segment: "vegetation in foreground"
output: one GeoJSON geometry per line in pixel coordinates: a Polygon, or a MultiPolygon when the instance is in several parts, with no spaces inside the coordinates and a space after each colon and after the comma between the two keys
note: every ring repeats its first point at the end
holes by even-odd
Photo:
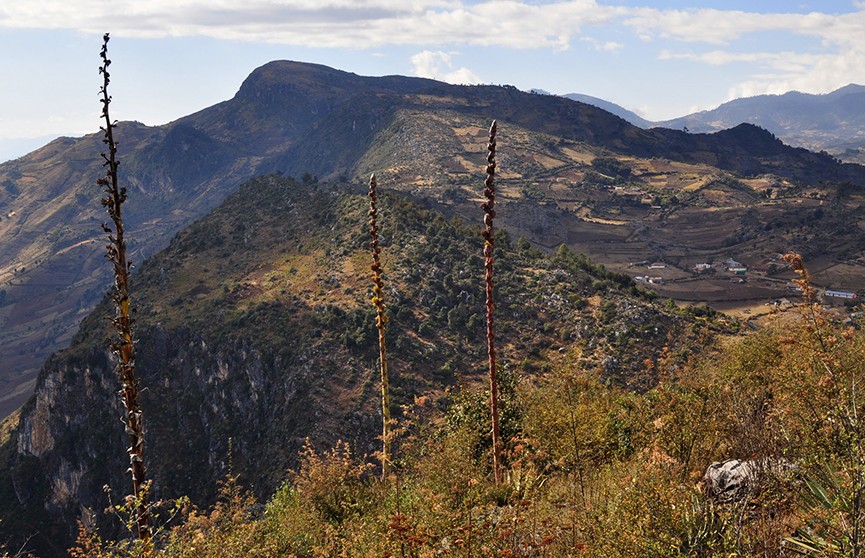
{"type": "MultiPolygon", "coordinates": [[[[443,421],[422,397],[404,409],[397,437],[398,452],[391,475],[382,482],[372,475],[369,465],[343,445],[321,452],[308,445],[302,452],[300,465],[266,504],[261,505],[229,476],[221,488],[221,500],[209,510],[197,510],[182,501],[176,520],[159,531],[157,556],[431,557],[436,556],[859,556],[862,548],[862,498],[865,467],[862,382],[865,378],[865,334],[855,326],[829,323],[817,306],[805,304],[798,325],[766,330],[730,344],[717,355],[695,359],[685,367],[657,363],[658,385],[642,393],[614,386],[580,367],[577,359],[533,380],[506,374],[502,381],[503,436],[506,440],[505,483],[496,486],[488,456],[491,443],[485,393],[467,390],[456,393],[443,421]],[[709,497],[700,481],[709,463],[728,458],[748,459],[759,465],[746,490],[731,498],[709,497]]],[[[97,534],[83,530],[73,556],[138,556],[134,543],[102,541],[97,534]]],[[[122,517],[130,510],[122,505],[115,510],[122,517]]]]}

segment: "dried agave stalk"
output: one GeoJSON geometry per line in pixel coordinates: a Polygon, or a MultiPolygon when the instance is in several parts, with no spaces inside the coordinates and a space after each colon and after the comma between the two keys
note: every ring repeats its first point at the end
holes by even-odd
{"type": "Polygon", "coordinates": [[[106,196],[100,201],[106,209],[113,223],[114,231],[106,224],[101,225],[109,238],[106,257],[112,262],[115,279],[115,290],[112,297],[115,307],[115,316],[112,320],[118,334],[109,344],[117,359],[117,372],[122,384],[120,392],[126,410],[125,425],[130,444],[128,449],[135,501],[135,520],[139,539],[147,543],[151,536],[149,508],[147,502],[146,470],[143,458],[144,435],[141,410],[138,401],[139,388],[135,373],[135,340],[133,334],[133,320],[129,292],[129,278],[132,265],[127,259],[126,245],[122,215],[122,205],[126,198],[126,188],[119,187],[118,178],[117,144],[113,135],[115,124],[109,116],[110,96],[107,91],[110,80],[108,68],[112,61],[107,57],[109,36],[106,32],[101,51],[102,64],[99,70],[103,77],[103,84],[100,90],[102,106],[102,116],[105,122],[103,142],[108,146],[108,154],[102,153],[106,175],[96,181],[106,196]]]}
{"type": "Polygon", "coordinates": [[[803,296],[803,303],[802,308],[805,313],[809,329],[814,333],[823,351],[828,351],[829,347],[827,343],[828,339],[823,335],[827,323],[826,316],[818,302],[818,292],[813,286],[812,278],[804,263],[804,260],[800,254],[791,252],[782,256],[783,261],[799,276],[791,281],[800,288],[803,296]]]}
{"type": "Polygon", "coordinates": [[[377,200],[376,189],[377,185],[375,174],[372,174],[369,181],[369,196],[370,200],[369,221],[373,262],[371,267],[373,282],[373,295],[372,302],[377,311],[376,326],[378,330],[381,382],[381,397],[383,424],[382,435],[383,446],[382,453],[382,479],[387,479],[391,462],[391,422],[388,373],[386,353],[385,334],[385,327],[388,319],[385,313],[382,292],[383,285],[381,275],[380,252],[377,223],[377,211],[376,204],[377,200]]]}
{"type": "Polygon", "coordinates": [[[498,386],[496,366],[494,338],[494,322],[493,313],[494,309],[493,290],[493,250],[494,246],[493,227],[495,196],[495,187],[494,182],[496,163],[495,159],[497,126],[494,119],[489,131],[489,138],[484,195],[487,200],[481,206],[485,214],[484,219],[485,229],[481,232],[485,241],[484,246],[486,297],[486,314],[490,392],[490,405],[492,420],[493,467],[495,483],[500,484],[502,480],[501,458],[503,449],[500,434],[498,395],[498,386]]]}
{"type": "Polygon", "coordinates": [[[799,277],[793,281],[801,290],[806,304],[810,305],[816,302],[817,293],[812,284],[811,276],[805,266],[804,261],[801,255],[797,253],[784,254],[782,258],[788,265],[799,277]]]}

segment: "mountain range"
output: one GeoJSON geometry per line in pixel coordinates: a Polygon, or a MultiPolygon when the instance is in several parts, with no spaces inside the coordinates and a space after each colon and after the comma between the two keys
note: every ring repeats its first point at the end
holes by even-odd
{"type": "Polygon", "coordinates": [[[641,128],[647,128],[656,127],[656,124],[617,104],[603,99],[588,95],[577,93],[564,94],[563,97],[576,101],[595,106],[622,118],[632,124],[641,128]]]}
{"type": "MultiPolygon", "coordinates": [[[[385,191],[383,237],[392,303],[396,402],[427,394],[444,406],[445,388],[477,383],[483,371],[477,270],[482,267],[474,246],[481,180],[489,122],[495,117],[499,127],[498,224],[504,231],[499,244],[501,334],[521,369],[537,374],[556,354],[580,354],[585,367],[601,371],[607,380],[638,390],[652,383],[645,366],[669,350],[684,361],[708,331],[735,331],[739,326],[703,307],[688,312],[658,302],[658,294],[684,301],[764,300],[783,295],[789,274],[767,270],[764,281],[732,288],[727,279],[700,278],[690,271],[696,263],[733,258],[757,266],[792,248],[813,261],[816,280],[856,290],[865,288],[859,270],[865,259],[865,167],[782,143],[772,132],[749,123],[713,133],[638,127],[600,108],[569,99],[491,86],[458,86],[409,77],[368,78],[312,64],[278,60],[253,71],[232,99],[157,128],[134,122],[119,123],[121,177],[129,192],[127,227],[134,262],[141,356],[154,453],[168,457],[151,466],[163,494],[189,494],[206,503],[226,469],[230,446],[236,467],[262,495],[272,491],[307,435],[328,445],[341,436],[366,449],[375,435],[374,399],[371,395],[371,308],[367,302],[363,183],[373,171],[385,191]],[[651,292],[636,287],[632,277],[651,262],[664,269],[664,283],[651,292]]],[[[84,506],[99,506],[104,483],[121,486],[123,451],[106,458],[101,449],[123,445],[111,366],[104,345],[109,305],[103,296],[109,282],[95,177],[102,175],[100,135],[62,139],[0,167],[0,357],[6,415],[27,398],[27,404],[6,423],[0,454],[0,490],[6,503],[0,526],[10,535],[38,532],[44,552],[61,554],[70,529],[84,506]]]]}
{"type": "MultiPolygon", "coordinates": [[[[285,175],[354,178],[381,171],[397,188],[440,201],[445,193],[460,212],[471,208],[473,173],[482,158],[473,148],[482,142],[483,131],[493,117],[514,132],[503,141],[505,178],[532,188],[547,181],[579,182],[589,161],[605,154],[627,159],[645,184],[664,189],[658,178],[668,176],[651,161],[660,159],[701,169],[696,175],[774,175],[781,191],[785,180],[794,185],[865,184],[865,171],[858,165],[841,164],[832,157],[786,146],[764,130],[748,124],[714,134],[692,134],[661,128],[644,130],[593,106],[557,97],[524,93],[510,87],[449,85],[431,80],[396,76],[377,78],[363,77],[317,65],[279,60],[257,69],[244,81],[234,98],[162,126],[150,127],[132,121],[119,124],[123,179],[130,191],[128,216],[133,260],[140,262],[166,244],[174,233],[218,204],[244,180],[260,173],[281,172],[285,175]]],[[[99,223],[103,220],[94,181],[102,172],[98,156],[102,146],[98,133],[77,139],[61,138],[24,157],[0,165],[0,377],[1,411],[6,415],[28,397],[36,371],[48,355],[69,342],[79,323],[105,291],[108,268],[103,262],[99,223]]],[[[563,242],[582,248],[574,233],[587,223],[572,212],[557,212],[539,196],[516,194],[511,202],[526,205],[517,216],[504,218],[504,226],[547,247],[563,242]]],[[[570,193],[556,203],[573,205],[570,193]]]]}
{"type": "Polygon", "coordinates": [[[865,123],[865,86],[851,84],[830,93],[819,95],[802,93],[793,91],[780,95],[764,95],[739,99],[725,103],[714,109],[659,123],[658,125],[675,128],[687,127],[694,132],[709,132],[731,127],[742,122],[752,123],[775,134],[787,143],[815,150],[825,150],[840,156],[856,157],[865,145],[865,133],[862,128],[865,123]]]}
{"type": "Polygon", "coordinates": [[[582,94],[569,94],[564,97],[596,106],[616,115],[641,128],[661,127],[681,130],[686,129],[693,133],[707,133],[735,127],[742,123],[750,123],[769,131],[788,144],[816,151],[824,150],[846,161],[864,163],[865,133],[863,129],[865,118],[865,85],[850,84],[826,94],[810,94],[793,91],[778,95],[763,95],[734,99],[715,108],[664,121],[650,121],[614,103],[582,94]]]}

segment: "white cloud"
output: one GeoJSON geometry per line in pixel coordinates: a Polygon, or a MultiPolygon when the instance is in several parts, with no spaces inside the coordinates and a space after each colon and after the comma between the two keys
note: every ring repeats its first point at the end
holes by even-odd
{"type": "Polygon", "coordinates": [[[780,94],[793,90],[812,93],[827,93],[852,82],[862,82],[865,75],[865,50],[860,49],[850,55],[845,54],[807,57],[807,69],[800,71],[783,71],[760,73],[756,73],[749,79],[735,85],[729,89],[729,99],[764,94],[780,94]]]}
{"type": "Polygon", "coordinates": [[[635,30],[639,36],[647,40],[656,38],[669,39],[685,42],[723,45],[728,44],[748,33],[775,31],[785,31],[799,34],[830,38],[832,34],[852,24],[860,29],[865,21],[865,14],[860,13],[846,14],[828,14],[815,12],[806,14],[782,13],[761,13],[732,10],[704,9],[672,10],[662,10],[651,8],[638,8],[629,12],[625,19],[624,23],[635,30]]]}
{"type": "Polygon", "coordinates": [[[628,109],[633,112],[639,116],[646,119],[650,119],[648,115],[650,112],[650,106],[643,104],[637,106],[633,106],[628,109]]]}
{"type": "MultiPolygon", "coordinates": [[[[307,46],[362,48],[392,45],[486,45],[519,48],[566,48],[583,29],[621,23],[646,40],[660,39],[719,45],[729,44],[745,34],[778,30],[817,37],[832,45],[860,42],[865,24],[865,0],[854,1],[862,12],[841,14],[816,13],[763,13],[716,9],[678,9],[632,8],[603,4],[596,0],[245,0],[147,0],[29,0],[5,3],[0,9],[0,28],[67,29],[96,33],[110,30],[117,35],[132,37],[203,36],[225,39],[307,46]]],[[[623,46],[615,41],[597,42],[598,48],[611,52],[623,46]]]]}
{"type": "Polygon", "coordinates": [[[626,24],[632,27],[647,40],[661,39],[674,40],[695,44],[731,45],[745,33],[782,32],[791,34],[789,45],[795,48],[772,52],[735,52],[731,50],[719,49],[703,52],[675,52],[669,49],[663,50],[659,57],[665,60],[686,60],[718,66],[740,63],[752,66],[748,78],[729,88],[729,98],[767,94],[777,94],[792,90],[814,93],[825,93],[852,82],[865,80],[865,43],[861,40],[865,33],[865,1],[853,2],[860,11],[840,14],[813,13],[803,14],[761,14],[736,11],[708,10],[659,10],[643,8],[636,11],[637,17],[626,19],[626,24]],[[820,49],[798,47],[796,36],[820,39],[820,49]]]}
{"type": "Polygon", "coordinates": [[[116,37],[211,37],[219,39],[329,48],[366,48],[375,54],[390,46],[411,46],[426,57],[414,61],[415,73],[453,82],[479,82],[478,76],[468,68],[454,67],[451,50],[469,46],[491,46],[519,49],[567,50],[579,38],[598,52],[624,52],[623,29],[663,49],[659,58],[719,66],[738,64],[737,71],[745,76],[731,90],[736,94],[768,92],[790,86],[814,93],[865,78],[865,0],[852,1],[857,11],[850,13],[758,13],[739,10],[631,8],[613,5],[619,0],[244,0],[84,0],[27,0],[0,4],[0,28],[39,29],[71,29],[95,34],[109,29],[116,37]],[[789,33],[790,41],[779,51],[742,52],[742,37],[761,33],[789,33]],[[615,41],[603,32],[616,30],[615,41]],[[807,46],[800,46],[803,37],[812,39],[807,46]]]}
{"type": "Polygon", "coordinates": [[[484,0],[470,3],[460,0],[250,0],[241,3],[227,0],[148,0],[30,0],[26,2],[9,2],[0,9],[0,28],[71,29],[94,33],[110,30],[116,35],[139,37],[206,36],[223,39],[309,46],[359,48],[387,45],[423,45],[464,44],[530,48],[549,47],[565,49],[583,26],[607,23],[616,16],[617,9],[598,5],[597,0],[561,0],[539,4],[530,0],[484,0]]]}
{"type": "Polygon", "coordinates": [[[605,41],[603,42],[591,37],[583,37],[579,40],[590,44],[594,50],[601,52],[615,52],[621,50],[624,46],[623,44],[612,41],[605,41]]]}
{"type": "Polygon", "coordinates": [[[803,54],[790,51],[780,52],[758,52],[736,53],[720,50],[715,50],[699,54],[689,53],[675,53],[665,49],[658,57],[662,60],[687,60],[714,65],[723,65],[735,63],[745,63],[790,72],[805,72],[811,69],[815,63],[822,58],[818,55],[803,54]]]}
{"type": "Polygon", "coordinates": [[[865,47],[856,46],[835,52],[824,54],[811,54],[788,51],[782,52],[768,52],[734,53],[718,50],[698,54],[663,51],[659,58],[669,60],[687,60],[714,65],[745,63],[753,67],[749,78],[729,88],[728,99],[766,94],[780,94],[793,90],[812,93],[827,93],[852,82],[861,81],[865,78],[865,47]]]}
{"type": "Polygon", "coordinates": [[[414,55],[410,59],[414,67],[414,75],[420,77],[434,79],[454,84],[476,84],[481,83],[481,79],[467,67],[462,67],[454,70],[452,58],[460,53],[453,52],[430,51],[425,50],[414,55]]]}

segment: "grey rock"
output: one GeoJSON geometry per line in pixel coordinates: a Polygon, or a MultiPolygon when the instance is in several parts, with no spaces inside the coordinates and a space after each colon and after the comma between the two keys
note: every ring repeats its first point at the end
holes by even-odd
{"type": "Polygon", "coordinates": [[[751,460],[730,459],[722,462],[714,462],[707,469],[703,477],[703,483],[707,496],[722,501],[729,501],[741,499],[750,489],[754,484],[757,478],[757,464],[751,460]]]}
{"type": "Polygon", "coordinates": [[[702,479],[706,495],[718,501],[726,502],[740,500],[757,487],[759,481],[767,474],[777,476],[794,471],[796,466],[784,458],[764,458],[757,460],[745,460],[731,459],[720,462],[714,462],[708,467],[702,479]]]}

